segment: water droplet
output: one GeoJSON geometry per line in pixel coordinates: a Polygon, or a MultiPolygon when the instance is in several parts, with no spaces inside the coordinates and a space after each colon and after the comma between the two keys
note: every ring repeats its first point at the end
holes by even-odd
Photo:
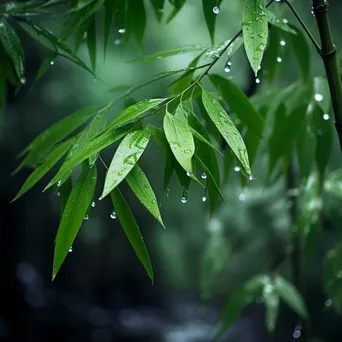
{"type": "Polygon", "coordinates": [[[246,195],[243,193],[242,192],[239,196],[239,200],[241,201],[245,201],[246,199],[246,195]]]}
{"type": "Polygon", "coordinates": [[[23,77],[20,79],[20,83],[23,85],[27,84],[26,83],[26,79],[27,78],[23,77]]]}
{"type": "Polygon", "coordinates": [[[229,73],[231,70],[231,69],[227,64],[224,69],[225,72],[229,73]]]}
{"type": "Polygon", "coordinates": [[[282,58],[278,56],[276,59],[278,63],[281,63],[282,62],[282,58]]]}
{"type": "Polygon", "coordinates": [[[59,197],[60,196],[60,192],[58,192],[55,194],[59,197]]]}
{"type": "Polygon", "coordinates": [[[187,203],[187,197],[186,196],[182,196],[181,201],[183,204],[187,203]]]}
{"type": "Polygon", "coordinates": [[[166,191],[166,196],[169,197],[170,191],[169,187],[166,191]]]}
{"type": "Polygon", "coordinates": [[[323,95],[318,93],[317,92],[314,96],[314,97],[317,102],[321,102],[323,99],[323,95]]]}
{"type": "Polygon", "coordinates": [[[152,204],[156,204],[157,203],[156,199],[153,199],[152,202],[152,204]]]}
{"type": "Polygon", "coordinates": [[[281,2],[283,0],[275,0],[275,2],[281,2]]]}
{"type": "Polygon", "coordinates": [[[112,211],[111,215],[110,213],[110,218],[112,219],[116,219],[117,217],[117,215],[115,211],[112,211]]]}
{"type": "Polygon", "coordinates": [[[285,46],[286,45],[286,41],[285,40],[281,40],[280,43],[281,46],[285,46]]]}
{"type": "Polygon", "coordinates": [[[201,176],[202,179],[206,179],[207,177],[207,175],[204,171],[201,176]]]}
{"type": "Polygon", "coordinates": [[[192,171],[187,171],[187,173],[186,173],[189,178],[192,174],[192,171]]]}
{"type": "Polygon", "coordinates": [[[147,184],[144,184],[145,189],[146,188],[149,188],[150,187],[149,184],[145,183],[147,184]]]}
{"type": "Polygon", "coordinates": [[[220,7],[219,6],[215,6],[214,8],[213,6],[213,13],[215,14],[219,14],[220,12],[220,7]]]}
{"type": "Polygon", "coordinates": [[[71,246],[69,249],[70,254],[73,250],[73,247],[71,246]]]}
{"type": "Polygon", "coordinates": [[[206,202],[207,198],[206,194],[205,193],[202,197],[202,202],[206,202]]]}
{"type": "Polygon", "coordinates": [[[249,177],[249,181],[250,179],[251,181],[255,179],[254,178],[251,174],[249,177]]]}
{"type": "Polygon", "coordinates": [[[60,187],[62,183],[62,181],[60,179],[57,183],[57,186],[60,187]]]}
{"type": "Polygon", "coordinates": [[[113,44],[117,46],[118,45],[120,45],[121,41],[120,39],[115,39],[113,43],[113,44]]]}
{"type": "Polygon", "coordinates": [[[285,25],[286,24],[288,23],[288,20],[285,18],[283,18],[282,21],[285,25]]]}
{"type": "Polygon", "coordinates": [[[118,33],[123,34],[127,31],[123,28],[119,28],[121,29],[118,29],[118,33]]]}
{"type": "Polygon", "coordinates": [[[84,220],[89,220],[89,215],[85,215],[84,218],[84,220]]]}
{"type": "Polygon", "coordinates": [[[327,119],[328,121],[330,117],[329,114],[323,114],[323,119],[327,121],[327,119]]]}
{"type": "Polygon", "coordinates": [[[332,300],[330,299],[328,299],[326,300],[324,305],[326,306],[324,307],[328,307],[332,305],[332,300]]]}
{"type": "Polygon", "coordinates": [[[257,77],[255,80],[255,81],[258,85],[261,81],[260,78],[257,77]]]}
{"type": "Polygon", "coordinates": [[[93,208],[97,205],[96,204],[94,200],[91,204],[91,205],[93,208]]]}
{"type": "Polygon", "coordinates": [[[238,166],[235,166],[234,169],[234,171],[238,172],[242,169],[238,166]]]}
{"type": "Polygon", "coordinates": [[[53,66],[55,62],[52,60],[50,62],[51,67],[52,66],[53,66]]]}
{"type": "Polygon", "coordinates": [[[293,334],[293,338],[296,339],[300,338],[301,336],[301,331],[299,330],[295,330],[293,334]]]}

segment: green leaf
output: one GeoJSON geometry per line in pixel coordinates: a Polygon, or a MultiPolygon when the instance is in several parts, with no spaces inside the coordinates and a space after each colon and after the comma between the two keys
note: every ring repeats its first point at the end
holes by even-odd
{"type": "Polygon", "coordinates": [[[61,219],[56,238],[53,267],[53,272],[52,279],[54,279],[69,251],[74,241],[81,226],[88,209],[92,201],[95,189],[97,174],[95,165],[91,168],[86,164],[80,177],[71,192],[61,219]]]}
{"type": "Polygon", "coordinates": [[[113,190],[127,175],[135,165],[138,161],[145,149],[149,141],[150,137],[150,133],[146,130],[138,130],[127,134],[120,144],[115,153],[112,160],[107,173],[104,186],[103,192],[99,200],[101,200],[113,190]]]}
{"type": "Polygon", "coordinates": [[[187,46],[176,48],[171,49],[164,51],[157,52],[152,54],[141,57],[128,61],[129,62],[143,62],[157,60],[173,56],[176,56],[191,52],[204,50],[206,47],[199,45],[190,45],[192,46],[187,46]]]}
{"type": "Polygon", "coordinates": [[[276,276],[274,280],[274,288],[280,297],[291,309],[303,319],[306,320],[308,317],[308,313],[306,309],[305,303],[301,295],[295,287],[294,285],[293,285],[284,278],[280,276],[276,276]]]}
{"type": "Polygon", "coordinates": [[[23,63],[24,59],[24,53],[18,36],[16,32],[8,22],[4,18],[0,18],[0,41],[4,49],[12,61],[15,70],[18,78],[21,82],[25,82],[25,79],[23,77],[24,71],[24,67],[23,63]]]}
{"type": "Polygon", "coordinates": [[[161,99],[155,99],[145,100],[137,103],[127,108],[122,112],[119,115],[108,127],[108,129],[110,129],[124,125],[130,122],[132,122],[140,119],[142,117],[138,117],[147,111],[156,107],[166,100],[167,99],[163,98],[161,99]]]}
{"type": "Polygon", "coordinates": [[[132,213],[124,198],[118,188],[115,188],[111,193],[111,197],[115,211],[123,229],[127,237],[137,256],[143,265],[148,275],[153,283],[154,279],[154,275],[149,255],[147,250],[142,236],[138,226],[132,213]]]}
{"type": "Polygon", "coordinates": [[[264,302],[266,309],[266,324],[268,329],[270,333],[274,332],[278,315],[279,307],[279,298],[278,294],[275,290],[273,285],[269,279],[269,283],[266,284],[263,289],[263,294],[264,302]]]}
{"type": "Polygon", "coordinates": [[[316,152],[317,138],[317,134],[314,119],[314,108],[317,105],[311,102],[308,107],[306,111],[305,117],[301,125],[297,140],[297,154],[300,174],[302,179],[307,179],[311,171],[315,158],[316,152]]]}
{"type": "Polygon", "coordinates": [[[227,143],[240,161],[248,175],[252,177],[251,169],[250,168],[248,155],[245,144],[239,132],[234,125],[232,121],[216,98],[209,93],[203,89],[202,98],[203,104],[208,114],[215,125],[220,132],[227,143]]]}
{"type": "Polygon", "coordinates": [[[165,162],[164,170],[164,174],[163,189],[166,191],[168,191],[168,187],[172,177],[174,171],[174,167],[172,161],[173,158],[167,158],[165,162]]]}
{"type": "Polygon", "coordinates": [[[53,57],[48,57],[44,59],[41,65],[39,70],[38,70],[33,86],[32,84],[32,89],[38,81],[42,78],[49,69],[53,66],[54,62],[56,56],[51,56],[53,57]]]}
{"type": "Polygon", "coordinates": [[[264,120],[262,116],[258,113],[243,91],[240,89],[230,80],[218,75],[210,75],[210,79],[214,86],[218,89],[222,96],[229,106],[232,112],[237,114],[239,118],[247,127],[260,137],[262,136],[263,132],[264,124],[264,120]]]}
{"type": "Polygon", "coordinates": [[[66,181],[62,184],[58,190],[59,194],[60,202],[60,214],[62,218],[62,216],[64,211],[69,197],[72,190],[72,181],[71,177],[72,176],[68,177],[66,181]]]}
{"type": "Polygon", "coordinates": [[[294,52],[297,59],[302,77],[305,82],[307,82],[309,78],[310,68],[310,49],[306,38],[304,34],[300,29],[293,27],[293,29],[295,29],[297,33],[296,35],[292,35],[292,39],[291,39],[293,47],[294,52]]]}
{"type": "Polygon", "coordinates": [[[287,24],[287,21],[288,20],[277,17],[276,14],[271,11],[267,9],[267,14],[269,23],[277,27],[282,30],[295,35],[297,34],[297,31],[287,24]]]}
{"type": "Polygon", "coordinates": [[[215,0],[202,0],[202,3],[203,11],[207,27],[211,41],[212,44],[214,44],[215,24],[217,15],[213,13],[213,7],[217,5],[217,1],[215,0]]]}
{"type": "Polygon", "coordinates": [[[88,51],[92,67],[93,72],[95,73],[96,67],[96,53],[97,49],[96,36],[96,17],[95,15],[91,17],[89,26],[87,30],[87,43],[88,51]]]}
{"type": "Polygon", "coordinates": [[[325,78],[321,77],[316,77],[313,79],[314,93],[314,98],[316,101],[318,105],[325,114],[330,113],[331,109],[331,100],[329,86],[328,82],[325,78]]]}
{"type": "Polygon", "coordinates": [[[80,67],[94,75],[91,69],[59,38],[55,35],[41,26],[34,24],[29,21],[17,21],[21,28],[34,39],[41,43],[43,45],[57,54],[66,58],[75,64],[79,65],[80,67]]]}
{"type": "Polygon", "coordinates": [[[126,181],[132,190],[140,201],[146,208],[157,220],[165,229],[165,227],[162,220],[157,201],[156,197],[150,184],[145,174],[141,169],[137,163],[126,177],[126,181]]]}
{"type": "Polygon", "coordinates": [[[205,144],[210,147],[222,156],[224,155],[209,141],[205,138],[193,128],[190,126],[191,133],[192,133],[194,137],[205,144]]]}
{"type": "Polygon", "coordinates": [[[174,9],[170,15],[167,20],[167,24],[168,23],[177,15],[184,5],[186,1],[187,0],[172,0],[170,1],[174,7],[174,9]]]}
{"type": "Polygon", "coordinates": [[[103,24],[104,44],[104,57],[106,57],[108,42],[111,29],[114,18],[115,8],[116,4],[117,3],[112,0],[105,0],[104,4],[103,15],[103,24]]]}
{"type": "Polygon", "coordinates": [[[55,184],[69,173],[70,173],[72,169],[78,165],[83,161],[88,158],[112,144],[126,135],[133,129],[131,125],[114,131],[112,130],[104,133],[90,142],[90,143],[79,150],[68,159],[64,162],[57,174],[54,177],[49,184],[55,184]]]}
{"type": "Polygon", "coordinates": [[[268,20],[264,3],[264,0],[247,0],[244,7],[242,17],[242,25],[244,41],[244,44],[247,56],[251,66],[256,76],[257,75],[263,56],[264,51],[266,47],[268,35],[268,20]]]}
{"type": "Polygon", "coordinates": [[[144,3],[143,1],[129,1],[128,4],[129,7],[128,12],[129,27],[134,35],[134,36],[139,47],[142,48],[143,35],[144,35],[146,24],[146,13],[144,3]]]}
{"type": "Polygon", "coordinates": [[[154,10],[155,15],[159,23],[160,21],[161,23],[162,16],[164,9],[164,4],[165,0],[151,0],[152,5],[154,10]]]}
{"type": "Polygon", "coordinates": [[[57,147],[50,155],[48,155],[43,164],[36,168],[27,179],[20,190],[16,196],[12,201],[15,201],[30,189],[50,170],[58,161],[70,148],[75,141],[75,138],[71,138],[57,147]]]}
{"type": "MultiPolygon", "coordinates": [[[[195,151],[195,147],[193,137],[190,129],[188,125],[187,121],[173,115],[167,112],[164,117],[163,125],[166,137],[172,151],[176,159],[186,172],[191,174],[193,173],[192,166],[192,157],[195,151]]],[[[181,107],[178,108],[182,111],[181,107]]]]}

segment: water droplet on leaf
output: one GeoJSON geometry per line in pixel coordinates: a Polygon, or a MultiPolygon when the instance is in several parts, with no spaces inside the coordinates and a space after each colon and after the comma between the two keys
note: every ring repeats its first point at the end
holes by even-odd
{"type": "Polygon", "coordinates": [[[330,117],[329,114],[323,114],[323,119],[327,121],[327,119],[328,121],[330,117]]]}
{"type": "Polygon", "coordinates": [[[243,193],[242,192],[239,196],[239,200],[241,201],[245,201],[246,199],[246,195],[243,193]]]}
{"type": "Polygon", "coordinates": [[[317,102],[321,102],[323,99],[323,95],[318,93],[317,92],[314,96],[314,97],[317,102]]]}
{"type": "Polygon", "coordinates": [[[242,169],[238,166],[235,166],[234,169],[234,171],[238,172],[242,169]]]}
{"type": "Polygon", "coordinates": [[[94,200],[91,204],[92,207],[95,207],[96,205],[95,201],[94,200]]]}
{"type": "Polygon", "coordinates": [[[127,31],[123,28],[119,28],[121,29],[118,29],[118,33],[123,34],[127,31]]]}
{"type": "Polygon", "coordinates": [[[202,179],[206,179],[207,177],[207,175],[204,171],[201,176],[202,179]]]}
{"type": "Polygon", "coordinates": [[[69,249],[69,253],[71,253],[73,251],[73,247],[71,246],[69,249]]]}
{"type": "Polygon", "coordinates": [[[286,41],[285,40],[281,40],[280,43],[281,46],[285,46],[286,45],[286,41]]]}
{"type": "Polygon", "coordinates": [[[219,14],[220,12],[220,7],[219,6],[215,6],[214,8],[213,6],[213,13],[215,14],[219,14]]]}
{"type": "Polygon", "coordinates": [[[187,203],[187,197],[186,196],[182,196],[181,201],[183,204],[187,203]]]}
{"type": "Polygon", "coordinates": [[[111,215],[110,213],[110,218],[112,219],[116,219],[117,217],[117,215],[115,211],[112,211],[111,215]]]}
{"type": "Polygon", "coordinates": [[[278,56],[276,60],[277,60],[278,63],[281,63],[282,62],[282,58],[278,56]]]}
{"type": "Polygon", "coordinates": [[[84,220],[89,220],[89,215],[85,215],[84,220]]]}
{"type": "Polygon", "coordinates": [[[192,174],[192,171],[187,171],[187,173],[186,173],[189,178],[192,174]]]}

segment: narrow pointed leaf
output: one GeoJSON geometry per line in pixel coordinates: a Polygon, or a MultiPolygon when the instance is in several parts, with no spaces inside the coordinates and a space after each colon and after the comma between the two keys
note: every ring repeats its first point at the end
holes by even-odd
{"type": "Polygon", "coordinates": [[[266,325],[270,333],[274,332],[278,315],[279,307],[279,295],[274,289],[273,285],[269,284],[266,284],[263,290],[263,294],[264,302],[266,310],[266,325]]]}
{"type": "Polygon", "coordinates": [[[239,132],[221,105],[216,98],[209,93],[203,89],[202,98],[203,104],[208,114],[215,125],[220,132],[227,143],[233,151],[236,156],[240,161],[248,175],[252,176],[248,155],[245,144],[239,132]]]}
{"type": "Polygon", "coordinates": [[[93,140],[86,146],[73,155],[67,160],[63,164],[58,172],[50,182],[45,189],[56,183],[71,172],[72,169],[78,165],[83,161],[117,141],[126,135],[131,131],[133,127],[129,126],[124,128],[113,131],[106,132],[93,140]]]}
{"type": "Polygon", "coordinates": [[[27,179],[13,201],[18,199],[20,197],[30,189],[50,170],[58,161],[70,148],[76,139],[72,138],[58,146],[50,155],[48,155],[43,164],[36,168],[27,179]]]}
{"type": "Polygon", "coordinates": [[[59,55],[64,57],[83,68],[85,70],[93,74],[92,70],[67,46],[62,40],[52,33],[44,28],[28,21],[18,21],[18,23],[31,37],[39,42],[46,47],[59,55]]]}
{"type": "Polygon", "coordinates": [[[305,303],[301,295],[294,285],[289,282],[284,278],[280,276],[277,276],[274,281],[275,290],[283,301],[297,314],[304,320],[308,318],[308,314],[305,303]]]}
{"type": "Polygon", "coordinates": [[[212,44],[214,44],[214,40],[215,26],[217,14],[213,13],[213,8],[217,5],[217,1],[215,0],[202,0],[202,3],[203,11],[207,27],[211,41],[212,44]]]}
{"type": "Polygon", "coordinates": [[[190,45],[192,46],[187,46],[176,48],[171,49],[164,51],[157,52],[152,54],[137,58],[129,61],[130,62],[143,62],[157,60],[173,56],[176,56],[191,52],[198,51],[206,49],[206,47],[199,45],[190,45]]]}
{"type": "Polygon", "coordinates": [[[38,81],[42,78],[49,69],[53,66],[54,62],[55,56],[51,56],[53,57],[48,57],[44,59],[38,71],[33,85],[32,84],[32,89],[38,81]]]}
{"type": "Polygon", "coordinates": [[[58,193],[59,191],[60,207],[60,214],[62,218],[62,216],[64,211],[69,197],[72,190],[72,182],[71,175],[60,187],[58,193]]]}
{"type": "Polygon", "coordinates": [[[90,20],[90,24],[87,30],[87,37],[86,39],[88,50],[93,72],[95,73],[96,67],[96,53],[97,49],[96,24],[96,17],[94,14],[90,20]]]}
{"type": "Polygon", "coordinates": [[[271,11],[267,9],[267,14],[269,23],[281,29],[282,30],[295,35],[297,34],[297,31],[287,24],[287,21],[288,20],[277,17],[276,14],[271,11]]]}
{"type": "Polygon", "coordinates": [[[139,116],[147,111],[156,107],[160,104],[166,100],[167,99],[161,98],[163,99],[155,99],[145,100],[137,103],[127,108],[122,112],[119,115],[108,127],[110,129],[112,128],[121,126],[139,119],[140,118],[139,116]]]}
{"type": "Polygon", "coordinates": [[[132,31],[132,32],[139,47],[142,48],[142,43],[145,30],[146,26],[146,13],[145,8],[144,1],[132,1],[127,3],[130,5],[128,10],[129,12],[128,17],[130,22],[129,26],[132,31]]]}
{"type": "Polygon", "coordinates": [[[153,283],[154,277],[153,270],[149,255],[147,250],[142,236],[138,226],[132,213],[124,198],[118,188],[115,188],[111,193],[111,197],[115,212],[127,237],[137,256],[143,265],[148,275],[153,283]]]}
{"type": "Polygon", "coordinates": [[[138,130],[131,133],[128,133],[124,139],[123,139],[115,153],[108,170],[105,181],[103,192],[100,198],[101,200],[107,195],[122,181],[135,165],[138,161],[148,144],[150,137],[150,133],[146,130],[138,130]]]}
{"type": "Polygon", "coordinates": [[[110,0],[105,0],[103,12],[103,22],[104,48],[104,55],[106,58],[106,55],[108,43],[110,32],[114,18],[115,8],[116,3],[114,1],[110,0]]]}
{"type": "Polygon", "coordinates": [[[315,77],[313,81],[314,89],[314,98],[316,101],[318,105],[325,114],[330,113],[331,109],[331,100],[329,86],[327,79],[326,79],[322,77],[315,77]]]}
{"type": "Polygon", "coordinates": [[[205,144],[210,147],[222,156],[224,155],[213,145],[199,133],[193,128],[190,125],[191,134],[192,132],[193,136],[205,144]]]}
{"type": "Polygon", "coordinates": [[[167,24],[168,23],[177,15],[184,5],[186,1],[187,0],[174,0],[169,2],[173,3],[174,9],[170,15],[167,20],[167,24]]]}
{"type": "Polygon", "coordinates": [[[296,35],[292,35],[291,39],[293,47],[294,52],[298,62],[300,71],[302,75],[302,77],[304,81],[308,81],[309,76],[310,72],[310,50],[307,39],[302,31],[303,30],[301,30],[294,27],[292,28],[295,29],[297,33],[296,35]]]}
{"type": "Polygon", "coordinates": [[[222,96],[229,106],[232,112],[237,114],[239,118],[244,124],[256,134],[261,137],[263,133],[264,121],[263,117],[259,114],[243,91],[236,86],[233,82],[228,79],[218,75],[210,75],[210,79],[216,88],[218,89],[222,96]]]}
{"type": "Polygon", "coordinates": [[[266,47],[268,35],[268,20],[265,7],[264,0],[247,0],[244,7],[242,17],[242,25],[244,41],[244,44],[247,56],[251,66],[256,76],[257,75],[263,56],[264,51],[266,47]]]}
{"type": "Polygon", "coordinates": [[[16,73],[19,80],[22,80],[24,72],[24,64],[23,66],[24,58],[24,53],[18,36],[16,32],[10,24],[2,17],[0,20],[0,40],[1,44],[8,55],[12,61],[16,73]]]}
{"type": "Polygon", "coordinates": [[[167,139],[171,149],[176,159],[186,172],[193,173],[191,161],[195,150],[194,140],[190,129],[186,121],[174,116],[167,112],[164,117],[163,125],[165,133],[167,139]]]}
{"type": "Polygon", "coordinates": [[[157,220],[165,229],[165,227],[162,220],[157,201],[156,197],[150,184],[145,174],[141,169],[137,163],[130,172],[125,178],[128,184],[137,197],[140,201],[147,209],[157,220]]]}
{"type": "Polygon", "coordinates": [[[159,23],[161,21],[163,12],[164,10],[164,4],[165,0],[151,0],[151,3],[153,7],[155,15],[159,23]]]}
{"type": "Polygon", "coordinates": [[[86,166],[77,182],[71,192],[65,207],[57,233],[54,253],[53,274],[53,279],[54,279],[69,251],[76,237],[93,198],[96,183],[97,173],[95,165],[91,168],[86,166]]]}

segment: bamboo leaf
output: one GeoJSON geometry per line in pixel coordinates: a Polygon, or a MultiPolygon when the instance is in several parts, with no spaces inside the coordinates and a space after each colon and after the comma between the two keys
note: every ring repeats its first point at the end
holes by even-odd
{"type": "Polygon", "coordinates": [[[193,128],[190,126],[191,133],[192,133],[194,137],[205,144],[210,147],[222,156],[224,155],[210,142],[199,133],[193,128]]]}
{"type": "Polygon", "coordinates": [[[164,9],[164,4],[165,0],[151,0],[152,5],[154,10],[155,15],[159,23],[160,21],[161,23],[162,16],[164,9]]]}
{"type": "Polygon", "coordinates": [[[162,220],[157,201],[156,197],[150,184],[145,174],[141,169],[137,163],[130,172],[125,178],[128,184],[137,197],[140,201],[146,208],[157,220],[161,225],[165,228],[164,224],[162,220]]]}
{"type": "Polygon", "coordinates": [[[292,35],[292,39],[291,39],[293,47],[294,52],[297,59],[302,77],[304,81],[308,81],[309,77],[310,69],[310,49],[306,38],[302,30],[292,26],[292,28],[296,30],[297,34],[296,35],[292,35]]]}
{"type": "Polygon", "coordinates": [[[114,1],[110,0],[105,0],[104,4],[103,17],[103,25],[104,45],[104,55],[106,58],[106,55],[108,43],[110,32],[114,18],[115,8],[116,3],[114,1]]]}
{"type": "Polygon", "coordinates": [[[280,18],[276,16],[276,14],[271,11],[267,9],[267,14],[269,23],[278,28],[286,32],[296,35],[297,33],[297,31],[292,28],[292,27],[288,25],[288,21],[285,19],[280,18]]]}
{"type": "Polygon", "coordinates": [[[94,75],[91,69],[59,38],[51,32],[40,26],[33,23],[29,21],[17,21],[21,27],[26,33],[46,47],[56,53],[66,58],[75,64],[79,65],[80,67],[94,75]]]}
{"type": "Polygon", "coordinates": [[[313,81],[314,91],[314,98],[318,105],[325,114],[330,113],[331,109],[331,99],[330,94],[329,85],[326,78],[321,77],[315,77],[313,81]]]}
{"type": "Polygon", "coordinates": [[[264,120],[262,116],[258,113],[243,91],[241,90],[231,81],[218,75],[210,75],[210,79],[214,86],[218,89],[222,96],[229,106],[232,112],[237,114],[239,118],[247,127],[260,137],[262,137],[264,124],[264,120]]]}
{"type": "Polygon", "coordinates": [[[202,0],[202,3],[203,11],[207,27],[211,41],[212,44],[214,44],[214,39],[215,27],[216,19],[217,15],[213,13],[213,8],[217,5],[217,1],[215,0],[202,0]]]}
{"type": "Polygon", "coordinates": [[[69,197],[72,190],[72,181],[71,177],[72,176],[68,177],[66,181],[60,186],[59,190],[60,208],[60,214],[62,218],[62,216],[64,211],[69,197]]]}
{"type": "Polygon", "coordinates": [[[48,155],[43,164],[36,168],[27,179],[20,190],[16,196],[12,201],[16,200],[24,194],[30,189],[47,173],[70,148],[75,141],[75,138],[71,138],[57,147],[50,155],[48,155]]]}
{"type": "Polygon", "coordinates": [[[150,137],[150,133],[146,130],[138,130],[127,134],[120,144],[114,155],[108,170],[105,181],[103,192],[99,200],[101,200],[111,192],[127,175],[132,169],[138,161],[145,149],[149,141],[150,137]]]}
{"type": "Polygon", "coordinates": [[[90,20],[90,22],[87,31],[87,37],[86,39],[88,50],[93,72],[95,73],[96,67],[96,53],[97,49],[96,28],[96,17],[97,16],[93,15],[90,20]]]}
{"type": "Polygon", "coordinates": [[[308,313],[306,309],[305,303],[301,295],[295,287],[284,278],[278,275],[274,280],[274,284],[275,290],[283,301],[297,314],[304,320],[308,318],[308,313]]]}
{"type": "Polygon", "coordinates": [[[156,107],[160,104],[166,100],[167,99],[161,98],[163,99],[155,99],[145,100],[137,103],[127,108],[122,112],[119,115],[108,127],[108,129],[111,129],[115,127],[118,127],[137,120],[141,118],[139,116],[147,111],[156,107]]]}
{"type": "Polygon", "coordinates": [[[111,193],[111,197],[115,211],[123,229],[127,237],[137,256],[143,265],[148,275],[153,283],[154,277],[153,270],[149,255],[142,237],[141,233],[133,215],[130,209],[121,193],[117,187],[111,193]]]}
{"type": "Polygon", "coordinates": [[[274,332],[278,315],[279,307],[279,296],[272,283],[270,282],[265,285],[263,289],[263,296],[266,309],[266,324],[268,329],[270,333],[274,332]]]}
{"type": "Polygon", "coordinates": [[[21,43],[18,36],[16,32],[8,22],[4,18],[0,18],[0,41],[4,49],[12,61],[15,70],[18,78],[20,82],[25,82],[25,79],[23,78],[24,72],[24,64],[23,66],[24,58],[24,54],[21,43]]]}
{"type": "Polygon", "coordinates": [[[252,174],[250,166],[248,155],[245,144],[239,132],[221,105],[211,94],[204,90],[203,89],[202,98],[203,104],[208,114],[215,125],[220,132],[227,143],[240,161],[248,175],[252,178],[252,174]]]}
{"type": "Polygon", "coordinates": [[[167,24],[168,23],[177,15],[184,5],[186,1],[187,0],[172,0],[170,1],[174,7],[174,9],[170,15],[167,20],[167,24]]]}
{"type": "Polygon", "coordinates": [[[242,25],[244,41],[244,44],[247,56],[251,66],[256,76],[257,75],[263,56],[264,51],[266,47],[268,35],[268,20],[265,7],[264,0],[247,0],[244,7],[242,17],[242,25]]]}
{"type": "Polygon", "coordinates": [[[32,89],[35,85],[45,74],[54,64],[54,60],[56,56],[51,56],[53,57],[48,57],[44,59],[38,71],[33,85],[32,84],[32,89]]]}
{"type": "Polygon", "coordinates": [[[192,157],[195,151],[195,147],[193,137],[190,129],[186,120],[183,120],[178,117],[174,116],[167,112],[164,117],[163,125],[166,137],[172,151],[176,159],[183,168],[188,174],[189,176],[193,173],[192,166],[192,157]]]}
{"type": "Polygon", "coordinates": [[[61,219],[57,234],[54,254],[53,271],[52,279],[54,279],[66,257],[75,239],[90,205],[94,194],[97,176],[96,166],[91,168],[87,165],[86,165],[79,179],[72,190],[69,197],[61,219]]]}
{"type": "Polygon", "coordinates": [[[206,49],[206,47],[199,45],[193,45],[189,46],[186,46],[167,50],[158,52],[131,60],[127,62],[144,62],[163,59],[168,57],[181,55],[187,53],[196,51],[200,51],[206,49]]]}

